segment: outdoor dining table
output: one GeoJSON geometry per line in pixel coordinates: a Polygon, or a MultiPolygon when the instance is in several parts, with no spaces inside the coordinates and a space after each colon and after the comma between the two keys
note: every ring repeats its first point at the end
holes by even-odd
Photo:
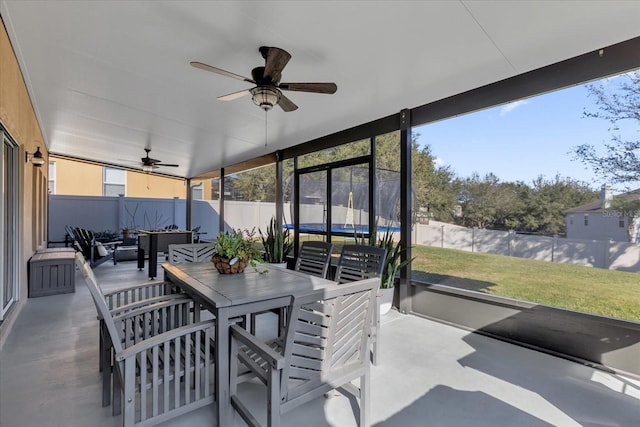
{"type": "Polygon", "coordinates": [[[265,264],[257,266],[257,271],[250,266],[241,274],[219,274],[211,262],[178,264],[174,265],[166,263],[161,266],[165,272],[165,280],[182,289],[216,316],[215,331],[215,351],[217,426],[227,426],[231,424],[232,410],[229,392],[229,354],[230,348],[229,327],[233,318],[289,305],[292,297],[327,288],[337,286],[336,282],[299,272],[265,264]]]}

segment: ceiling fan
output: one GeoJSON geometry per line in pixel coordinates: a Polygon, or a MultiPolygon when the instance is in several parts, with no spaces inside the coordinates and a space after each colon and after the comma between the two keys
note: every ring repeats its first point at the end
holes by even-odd
{"type": "Polygon", "coordinates": [[[168,164],[164,163],[160,160],[155,159],[148,157],[151,150],[150,148],[145,148],[146,156],[141,158],[141,162],[142,170],[147,173],[159,168],[160,166],[167,167],[179,167],[179,164],[168,164]]]}
{"type": "Polygon", "coordinates": [[[250,83],[255,84],[253,88],[231,93],[216,98],[223,101],[229,101],[251,94],[253,102],[258,106],[266,111],[270,110],[273,106],[278,105],[286,112],[294,111],[299,107],[283,94],[283,90],[317,93],[334,94],[338,86],[334,83],[280,83],[282,71],[291,58],[290,54],[284,50],[276,47],[261,46],[259,51],[265,60],[265,65],[254,68],[251,73],[252,79],[196,61],[189,63],[194,67],[250,83]]]}

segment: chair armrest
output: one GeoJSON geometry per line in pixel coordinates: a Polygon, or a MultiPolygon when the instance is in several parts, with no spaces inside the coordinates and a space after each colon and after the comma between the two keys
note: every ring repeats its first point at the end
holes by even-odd
{"type": "Polygon", "coordinates": [[[169,301],[177,299],[189,299],[188,295],[182,294],[169,294],[150,298],[119,306],[110,311],[113,317],[119,316],[127,312],[131,311],[158,303],[169,301]]]}
{"type": "Polygon", "coordinates": [[[133,303],[154,297],[162,296],[167,294],[166,290],[168,286],[166,282],[148,282],[142,284],[114,290],[104,293],[105,299],[110,310],[116,309],[121,306],[133,303]]]}
{"type": "Polygon", "coordinates": [[[95,241],[94,244],[100,243],[101,245],[106,247],[111,246],[115,246],[120,245],[124,242],[120,240],[120,241],[103,242],[95,241]]]}
{"type": "Polygon", "coordinates": [[[245,345],[253,351],[257,353],[275,369],[280,370],[284,368],[284,356],[278,353],[263,342],[259,340],[253,335],[248,332],[244,329],[236,325],[230,325],[230,331],[231,339],[234,339],[245,345]]]}
{"type": "Polygon", "coordinates": [[[187,297],[183,298],[172,298],[168,300],[158,302],[153,304],[145,305],[136,309],[121,313],[113,317],[113,321],[123,321],[138,317],[142,318],[147,314],[165,309],[169,309],[173,307],[185,309],[190,311],[194,303],[194,301],[190,298],[187,297]]]}
{"type": "Polygon", "coordinates": [[[141,352],[175,339],[180,338],[199,331],[203,331],[210,328],[214,328],[215,324],[215,320],[207,320],[174,329],[144,340],[137,343],[123,350],[115,356],[116,361],[120,362],[132,357],[134,357],[141,352]]]}

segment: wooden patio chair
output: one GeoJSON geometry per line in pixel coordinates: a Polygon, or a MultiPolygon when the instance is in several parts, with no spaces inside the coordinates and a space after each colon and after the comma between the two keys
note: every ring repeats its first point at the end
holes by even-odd
{"type": "Polygon", "coordinates": [[[169,250],[169,263],[174,264],[189,262],[198,262],[209,261],[215,252],[215,244],[209,243],[193,243],[191,244],[171,244],[168,246],[169,250]]]}
{"type": "MultiPolygon", "coordinates": [[[[342,284],[373,277],[378,277],[380,282],[384,267],[387,252],[386,249],[365,245],[344,245],[342,249],[336,272],[335,281],[342,284]]],[[[371,330],[372,354],[372,363],[377,366],[378,331],[380,326],[380,320],[379,305],[376,303],[374,310],[373,323],[371,330]]]]}
{"type": "Polygon", "coordinates": [[[110,259],[115,261],[115,251],[122,241],[101,242],[97,241],[94,234],[91,230],[75,227],[67,226],[66,229],[67,232],[73,240],[75,248],[82,253],[85,258],[89,263],[91,267],[95,267],[110,259]]]}
{"type": "Polygon", "coordinates": [[[237,325],[231,325],[231,346],[230,393],[232,405],[247,424],[253,426],[260,425],[237,394],[238,374],[238,362],[242,363],[267,386],[267,407],[268,427],[278,427],[283,414],[334,389],[341,389],[352,394],[360,399],[359,426],[369,427],[369,386],[370,382],[369,335],[376,294],[380,281],[374,278],[331,288],[294,298],[289,309],[289,321],[283,334],[275,340],[264,343],[237,325]],[[359,387],[355,387],[351,381],[359,378],[359,387]]]}
{"type": "Polygon", "coordinates": [[[113,351],[113,415],[122,414],[122,425],[126,427],[154,425],[214,402],[215,371],[212,367],[214,359],[213,347],[214,321],[200,322],[197,306],[191,299],[181,298],[160,302],[135,309],[113,316],[101,294],[97,281],[89,265],[78,255],[77,260],[100,317],[104,320],[113,351]]]}
{"type": "MultiPolygon", "coordinates": [[[[186,297],[186,295],[173,293],[172,287],[162,282],[149,282],[136,285],[124,287],[105,292],[99,287],[98,288],[101,298],[105,300],[106,304],[112,315],[123,313],[127,311],[139,308],[143,306],[181,297],[186,297]]],[[[110,359],[104,355],[110,353],[109,348],[104,346],[106,339],[106,330],[103,319],[99,316],[100,324],[100,332],[99,369],[102,373],[105,363],[110,359]]],[[[84,258],[78,258],[76,253],[76,263],[81,272],[86,262],[84,258]]],[[[109,404],[107,399],[105,406],[109,404]]]]}
{"type": "MultiPolygon", "coordinates": [[[[96,287],[90,287],[91,294],[93,299],[99,298],[105,303],[112,317],[149,305],[181,298],[187,298],[186,294],[170,294],[171,287],[162,282],[151,282],[120,288],[106,292],[102,291],[91,268],[80,253],[76,253],[76,265],[80,271],[87,274],[96,287]]],[[[104,319],[98,309],[99,331],[99,371],[103,373],[103,406],[109,406],[111,399],[111,379],[113,352],[111,341],[104,319]]]]}
{"type": "MultiPolygon", "coordinates": [[[[301,246],[300,251],[295,263],[294,270],[298,271],[322,278],[326,278],[330,264],[333,247],[332,243],[317,241],[304,241],[301,246]]],[[[286,321],[286,312],[285,308],[275,309],[270,311],[278,315],[278,327],[280,331],[284,328],[286,321]]],[[[256,328],[256,316],[265,312],[251,314],[251,331],[255,332],[256,328]]]]}

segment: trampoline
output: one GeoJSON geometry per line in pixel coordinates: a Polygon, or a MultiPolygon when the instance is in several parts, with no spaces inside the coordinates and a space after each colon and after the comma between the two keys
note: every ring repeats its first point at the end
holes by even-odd
{"type": "MultiPolygon", "coordinates": [[[[370,184],[369,167],[357,164],[307,172],[299,174],[299,227],[298,232],[312,234],[332,234],[346,236],[366,236],[370,234],[369,211],[373,207],[375,214],[376,233],[400,232],[399,214],[400,210],[400,172],[384,169],[377,169],[375,174],[376,186],[376,206],[370,206],[369,194],[370,184]]],[[[291,197],[294,193],[294,174],[291,174],[285,185],[285,195],[291,197]]],[[[289,223],[284,226],[295,231],[294,224],[289,223]]],[[[290,219],[294,217],[294,206],[292,202],[290,219]]]]}
{"type": "MultiPolygon", "coordinates": [[[[368,234],[369,230],[368,226],[345,226],[341,224],[333,224],[331,228],[332,234],[346,234],[350,235],[359,234],[368,234]]],[[[303,224],[300,224],[299,231],[302,233],[312,232],[317,233],[325,232],[326,228],[325,224],[319,223],[307,223],[303,224]]],[[[395,232],[399,232],[401,231],[399,226],[379,226],[375,229],[378,233],[395,232]]],[[[293,224],[285,224],[284,227],[292,230],[295,228],[293,224]]]]}

